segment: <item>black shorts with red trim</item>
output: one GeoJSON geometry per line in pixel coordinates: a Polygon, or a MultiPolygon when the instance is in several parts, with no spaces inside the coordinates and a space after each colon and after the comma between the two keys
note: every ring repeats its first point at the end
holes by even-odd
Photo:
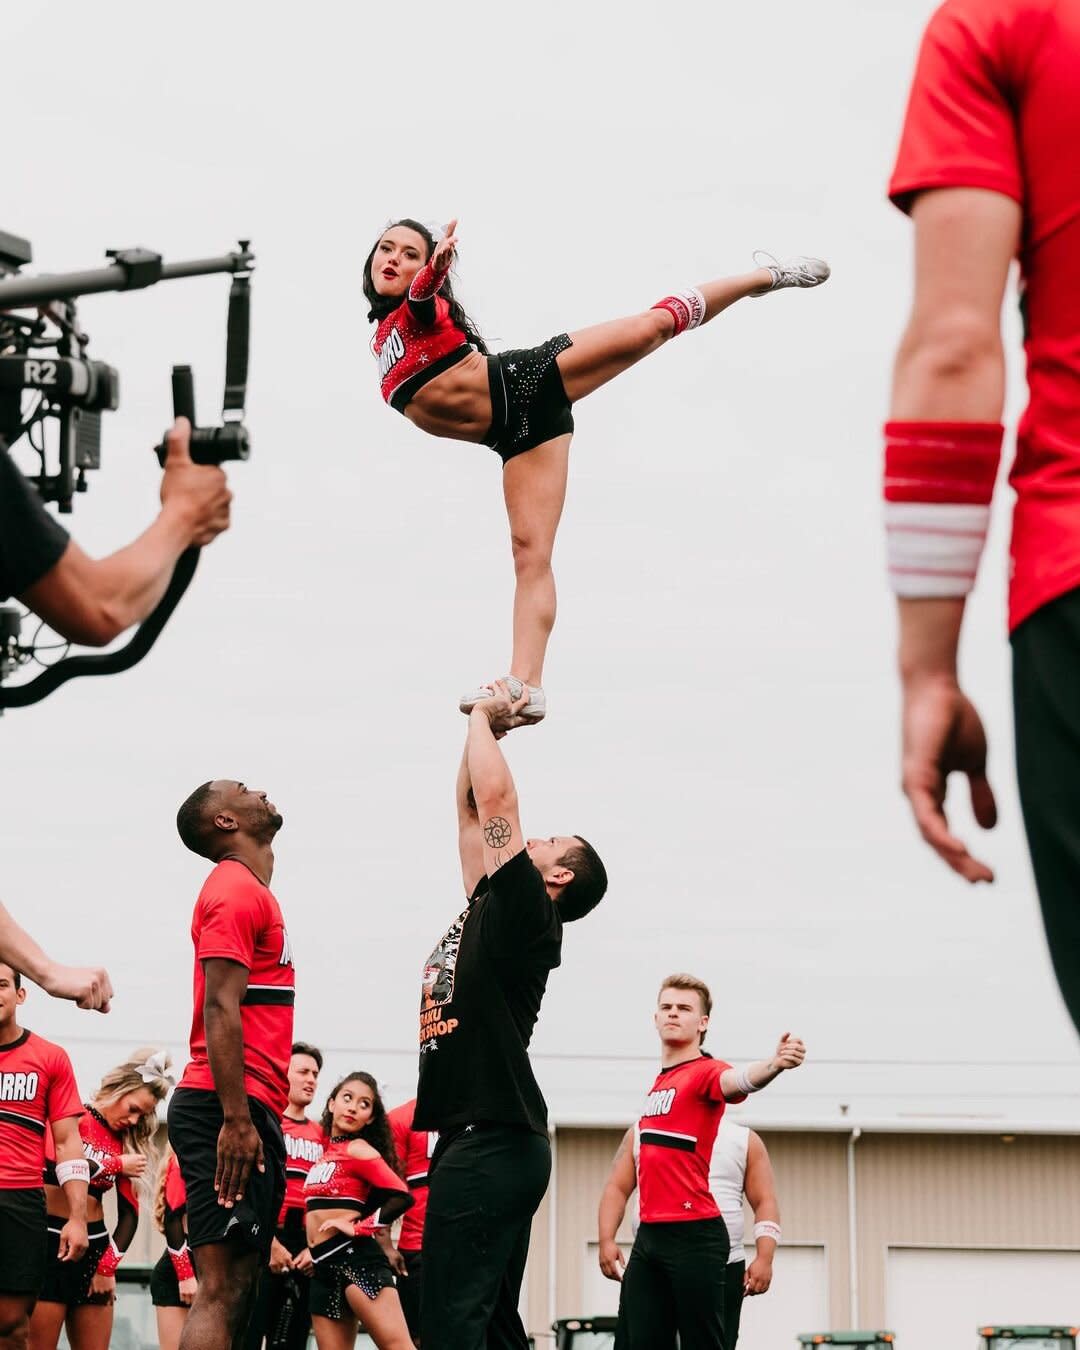
{"type": "Polygon", "coordinates": [[[43,1187],[0,1189],[0,1294],[18,1294],[38,1296],[44,1282],[47,1258],[47,1222],[43,1187]]]}
{"type": "Polygon", "coordinates": [[[219,1205],[214,1185],[217,1167],[217,1140],[224,1118],[219,1098],[215,1092],[179,1087],[173,1093],[168,1112],[169,1139],[176,1154],[187,1193],[187,1225],[189,1246],[193,1249],[212,1243],[235,1241],[268,1255],[284,1197],[286,1152],[281,1127],[277,1117],[255,1098],[247,1098],[251,1117],[262,1143],[266,1171],[252,1170],[243,1197],[230,1208],[219,1205]]]}

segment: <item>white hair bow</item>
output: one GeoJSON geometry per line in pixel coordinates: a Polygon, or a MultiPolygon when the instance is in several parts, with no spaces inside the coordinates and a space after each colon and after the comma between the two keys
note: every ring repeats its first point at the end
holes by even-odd
{"type": "Polygon", "coordinates": [[[175,1078],[167,1072],[170,1066],[170,1056],[166,1050],[159,1050],[147,1058],[145,1062],[136,1068],[144,1083],[152,1083],[163,1080],[171,1087],[175,1085],[175,1078]]]}

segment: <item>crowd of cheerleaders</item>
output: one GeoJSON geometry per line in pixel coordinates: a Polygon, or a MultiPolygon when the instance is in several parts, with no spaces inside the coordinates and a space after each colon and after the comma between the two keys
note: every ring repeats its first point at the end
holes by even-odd
{"type": "MultiPolygon", "coordinates": [[[[117,1270],[134,1237],[142,1198],[167,1243],[149,1281],[162,1350],[175,1350],[197,1288],[196,1266],[186,1238],[186,1193],[175,1153],[157,1146],[158,1108],[174,1084],[167,1052],[145,1047],[105,1074],[89,1101],[82,1101],[67,1052],[10,1019],[5,1029],[15,1039],[0,1038],[0,1188],[7,1197],[37,1197],[39,1205],[28,1204],[21,1235],[7,1222],[19,1212],[8,1202],[0,1232],[0,1297],[25,1274],[30,1281],[46,1228],[46,1263],[30,1324],[30,1350],[54,1350],[65,1324],[73,1350],[98,1350],[110,1342],[117,1270]],[[112,1191],[118,1218],[111,1234],[106,1228],[103,1200],[112,1191]]],[[[352,1071],[332,1088],[318,1120],[308,1117],[323,1063],[318,1048],[295,1041],[288,1067],[288,1103],[281,1120],[286,1149],[285,1193],[268,1265],[277,1274],[318,1275],[348,1261],[352,1280],[371,1298],[395,1283],[409,1334],[419,1337],[421,1259],[429,1165],[438,1135],[413,1128],[415,1098],[387,1111],[374,1076],[352,1071]],[[397,1242],[391,1242],[391,1225],[401,1219],[397,1242]]],[[[278,1350],[304,1350],[313,1316],[355,1322],[337,1279],[265,1280],[248,1331],[247,1346],[255,1350],[266,1340],[278,1350]]],[[[647,1099],[634,1143],[634,1157],[670,1108],[675,1074],[668,1069],[647,1099]]],[[[733,1169],[730,1201],[740,1235],[745,1144],[742,1165],[733,1169]]],[[[679,1074],[712,1075],[725,1066],[705,1055],[679,1067],[679,1074]]],[[[693,1159],[665,1148],[662,1152],[688,1174],[677,1185],[685,1195],[693,1159]]],[[[766,1221],[755,1228],[756,1243],[780,1241],[779,1225],[766,1221]]],[[[652,1197],[642,1177],[641,1209],[664,1209],[666,1190],[652,1197]]],[[[630,1179],[610,1221],[613,1238],[634,1181],[630,1179]]],[[[674,1121],[703,1139],[712,1135],[702,1120],[674,1121]]],[[[5,967],[0,967],[0,994],[22,982],[5,967]]],[[[708,1110],[707,1094],[683,1093],[691,1109],[708,1110]]],[[[717,1182],[709,1181],[731,1226],[717,1182]]]]}
{"type": "MultiPolygon", "coordinates": [[[[26,1028],[18,1028],[14,1039],[0,1044],[0,1192],[30,1200],[21,1216],[6,1204],[0,1226],[0,1294],[22,1291],[21,1266],[33,1275],[44,1227],[47,1231],[45,1272],[31,1320],[30,1341],[35,1350],[56,1346],[65,1321],[72,1350],[89,1350],[109,1344],[118,1268],[135,1235],[142,1200],[167,1244],[152,1274],[150,1286],[163,1350],[174,1350],[197,1286],[196,1269],[186,1238],[186,1193],[175,1152],[157,1145],[158,1110],[174,1083],[167,1052],[145,1047],[105,1074],[91,1098],[82,1100],[67,1051],[26,1028]],[[111,1191],[118,1215],[112,1233],[107,1230],[102,1201],[111,1191]],[[23,1217],[21,1233],[9,1223],[23,1217]]],[[[380,1283],[370,1270],[406,1276],[419,1260],[426,1202],[428,1161],[436,1136],[412,1129],[414,1099],[387,1111],[374,1076],[353,1071],[332,1088],[319,1120],[304,1111],[315,1095],[323,1055],[316,1047],[297,1041],[289,1063],[289,1103],[281,1122],[286,1145],[285,1190],[270,1267],[309,1273],[348,1248],[357,1265],[369,1268],[361,1286],[380,1283]],[[344,1209],[358,1217],[323,1225],[328,1232],[312,1244],[306,1216],[344,1209]],[[396,1245],[390,1241],[390,1224],[402,1219],[396,1245]],[[369,1247],[376,1260],[363,1261],[369,1247]]],[[[282,1306],[261,1306],[249,1343],[259,1345],[267,1329],[281,1324],[282,1306]]],[[[277,1342],[303,1347],[310,1318],[305,1296],[294,1317],[296,1333],[277,1342]]],[[[338,1319],[348,1315],[330,1293],[323,1308],[315,1292],[309,1311],[338,1319]]],[[[403,1278],[402,1301],[411,1329],[418,1325],[419,1309],[409,1303],[403,1278]]],[[[19,977],[0,965],[0,984],[22,985],[19,977]]],[[[277,1288],[278,1305],[297,1289],[277,1288]]]]}

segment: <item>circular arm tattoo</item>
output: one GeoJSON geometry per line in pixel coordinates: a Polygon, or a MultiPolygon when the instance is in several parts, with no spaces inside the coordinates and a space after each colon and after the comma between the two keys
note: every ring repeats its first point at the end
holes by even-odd
{"type": "Polygon", "coordinates": [[[509,821],[502,817],[497,816],[487,819],[483,826],[483,831],[485,842],[489,848],[496,849],[504,848],[510,841],[512,834],[512,827],[509,821]]]}

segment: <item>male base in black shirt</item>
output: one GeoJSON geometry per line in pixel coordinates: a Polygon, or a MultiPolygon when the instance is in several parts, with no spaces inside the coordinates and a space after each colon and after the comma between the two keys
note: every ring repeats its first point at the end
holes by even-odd
{"type": "Polygon", "coordinates": [[[563,924],[582,917],[598,904],[608,885],[603,863],[581,836],[523,838],[515,786],[495,736],[512,725],[526,697],[514,705],[503,685],[496,684],[492,696],[473,707],[457,787],[461,863],[468,904],[437,945],[425,966],[420,1009],[420,1066],[414,1128],[440,1132],[431,1167],[428,1206],[423,1242],[422,1345],[430,1350],[526,1350],[528,1340],[517,1309],[533,1217],[546,1191],[551,1164],[546,1105],[533,1075],[527,1052],[551,971],[560,964],[563,924]]]}

